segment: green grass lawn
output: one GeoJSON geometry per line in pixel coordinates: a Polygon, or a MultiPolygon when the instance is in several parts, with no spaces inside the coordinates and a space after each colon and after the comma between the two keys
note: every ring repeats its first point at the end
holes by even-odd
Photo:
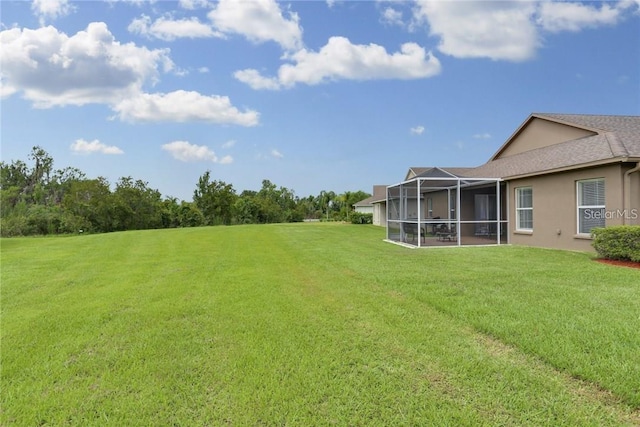
{"type": "Polygon", "coordinates": [[[590,254],[516,247],[440,248],[413,250],[382,242],[385,231],[377,227],[334,224],[287,224],[131,232],[71,237],[5,239],[1,241],[1,425],[127,425],[338,426],[464,425],[560,426],[640,425],[640,270],[593,263],[590,254]]]}

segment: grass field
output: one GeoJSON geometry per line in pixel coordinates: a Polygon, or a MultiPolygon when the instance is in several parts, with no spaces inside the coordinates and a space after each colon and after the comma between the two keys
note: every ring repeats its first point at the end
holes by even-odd
{"type": "Polygon", "coordinates": [[[335,224],[289,224],[285,225],[219,227],[118,233],[56,238],[5,239],[1,241],[1,425],[99,425],[364,426],[441,425],[470,426],[573,426],[640,425],[640,271],[593,262],[589,254],[517,247],[443,248],[412,250],[382,242],[384,231],[378,227],[335,224]]]}

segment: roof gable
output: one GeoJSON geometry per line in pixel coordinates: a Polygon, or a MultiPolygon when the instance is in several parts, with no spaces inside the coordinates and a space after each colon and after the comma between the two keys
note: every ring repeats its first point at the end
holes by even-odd
{"type": "Polygon", "coordinates": [[[524,123],[487,163],[475,169],[473,174],[506,178],[534,175],[621,161],[637,161],[640,157],[640,116],[567,115],[561,114],[532,114],[524,123]],[[551,143],[526,144],[528,138],[535,135],[546,138],[551,143]],[[577,138],[564,140],[570,133],[576,133],[577,138]],[[554,129],[560,134],[556,136],[545,132],[554,129]],[[508,149],[520,143],[520,149],[508,149]],[[580,129],[587,135],[581,136],[580,129]],[[531,131],[526,135],[528,125],[531,131]]]}
{"type": "Polygon", "coordinates": [[[373,185],[373,195],[358,202],[352,205],[355,207],[367,206],[371,206],[375,203],[379,203],[386,200],[387,194],[387,185],[373,185]]]}
{"type": "Polygon", "coordinates": [[[405,177],[405,181],[410,180],[417,177],[452,177],[465,176],[470,171],[476,169],[472,167],[410,167],[405,177]]]}
{"type": "Polygon", "coordinates": [[[497,151],[491,158],[490,161],[565,142],[596,135],[600,132],[585,126],[559,120],[553,117],[537,114],[532,114],[497,151]]]}

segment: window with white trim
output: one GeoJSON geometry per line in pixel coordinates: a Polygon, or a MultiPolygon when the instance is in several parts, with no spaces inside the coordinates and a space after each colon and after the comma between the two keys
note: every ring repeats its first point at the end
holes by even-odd
{"type": "Polygon", "coordinates": [[[602,177],[597,179],[593,179],[577,181],[577,230],[578,234],[590,234],[592,228],[605,227],[605,181],[602,177]]]}
{"type": "Polygon", "coordinates": [[[533,194],[532,187],[515,188],[516,194],[516,230],[529,231],[533,231],[533,194]]]}

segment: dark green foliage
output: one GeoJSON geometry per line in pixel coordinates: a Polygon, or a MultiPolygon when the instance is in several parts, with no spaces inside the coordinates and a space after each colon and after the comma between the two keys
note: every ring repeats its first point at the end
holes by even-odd
{"type": "Polygon", "coordinates": [[[640,262],[640,226],[613,226],[611,227],[592,229],[593,242],[593,246],[600,257],[615,260],[628,260],[640,262]]]}
{"type": "Polygon", "coordinates": [[[354,224],[372,224],[373,222],[373,214],[369,213],[353,212],[351,215],[351,223],[354,224]]]}
{"type": "Polygon", "coordinates": [[[205,225],[229,225],[232,221],[232,209],[237,197],[232,185],[219,180],[210,181],[210,171],[208,171],[200,177],[197,188],[194,192],[193,200],[204,216],[205,225]]]}
{"type": "Polygon", "coordinates": [[[55,171],[53,158],[42,148],[35,146],[28,157],[32,165],[19,160],[10,163],[0,162],[0,235],[4,237],[35,235],[112,232],[129,230],[260,223],[300,222],[306,219],[349,220],[354,204],[370,195],[361,191],[341,194],[323,191],[316,197],[299,198],[289,188],[277,186],[269,180],[263,180],[260,191],[244,191],[238,196],[232,185],[219,180],[213,180],[209,170],[199,178],[192,202],[179,201],[171,196],[163,200],[159,191],[149,187],[149,183],[129,177],[123,177],[118,180],[113,191],[110,184],[105,178],[89,179],[78,169],[69,167],[55,171]]]}
{"type": "Polygon", "coordinates": [[[130,177],[123,177],[117,184],[112,198],[114,206],[114,229],[119,230],[154,229],[162,227],[162,217],[161,213],[162,201],[159,191],[149,188],[147,183],[140,180],[135,181],[130,177]]]}

